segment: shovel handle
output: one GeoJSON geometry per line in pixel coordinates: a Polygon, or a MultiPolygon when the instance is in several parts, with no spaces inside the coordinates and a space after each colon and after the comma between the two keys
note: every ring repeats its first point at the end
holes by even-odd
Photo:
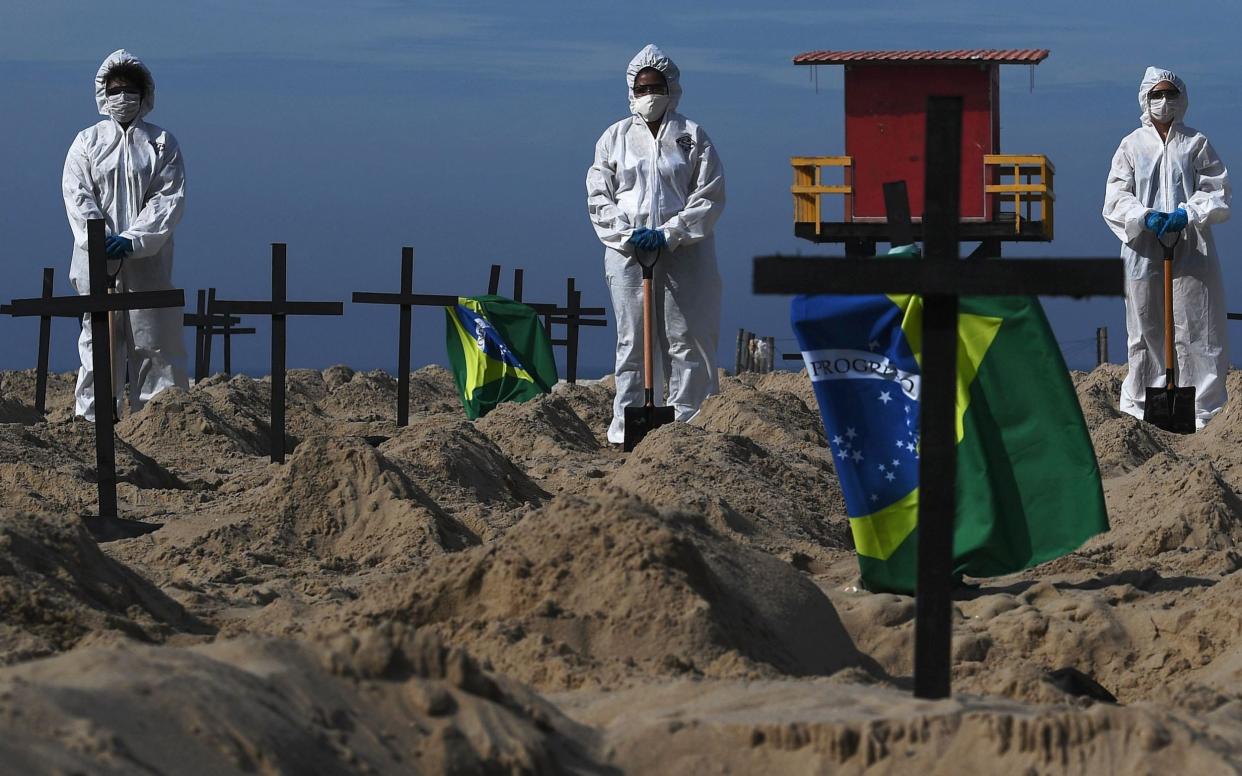
{"type": "Polygon", "coordinates": [[[1164,352],[1166,367],[1166,386],[1170,391],[1175,387],[1174,376],[1174,334],[1173,299],[1173,246],[1164,246],[1164,304],[1165,332],[1164,352]]]}
{"type": "Polygon", "coordinates": [[[644,353],[644,380],[645,402],[649,407],[654,405],[653,389],[653,330],[652,321],[654,317],[652,294],[652,278],[644,275],[643,282],[643,302],[644,306],[643,321],[644,353]]]}

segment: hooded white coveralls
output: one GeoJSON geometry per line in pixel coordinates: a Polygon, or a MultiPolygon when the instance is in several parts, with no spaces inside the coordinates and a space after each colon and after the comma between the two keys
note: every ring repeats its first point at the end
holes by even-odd
{"type": "Polygon", "coordinates": [[[1165,386],[1163,275],[1163,250],[1155,234],[1144,227],[1145,216],[1154,211],[1170,212],[1182,206],[1189,221],[1174,251],[1173,310],[1177,385],[1196,387],[1196,425],[1201,428],[1221,410],[1226,400],[1225,381],[1229,364],[1226,331],[1227,320],[1222,278],[1211,226],[1229,219],[1231,192],[1227,169],[1204,134],[1182,123],[1189,103],[1185,83],[1171,71],[1149,66],[1140,85],[1141,126],[1124,138],[1113,157],[1102,216],[1122,243],[1121,256],[1125,262],[1128,371],[1121,390],[1120,410],[1142,418],[1146,388],[1165,386]],[[1173,103],[1175,117],[1164,142],[1151,121],[1147,94],[1157,83],[1167,80],[1181,92],[1173,103]]]}
{"type": "MultiPolygon", "coordinates": [[[[62,180],[62,193],[74,240],[70,280],[78,294],[89,293],[87,219],[104,218],[107,232],[129,238],[134,250],[121,264],[116,288],[122,292],[172,289],[173,232],[184,212],[185,178],[181,153],[174,137],[164,129],[143,120],[155,105],[154,81],[143,63],[123,49],[105,58],[95,77],[95,97],[99,112],[107,118],[79,133],[67,153],[62,180]],[[107,72],[120,63],[134,63],[146,71],[151,84],[149,92],[142,95],[139,113],[126,130],[109,115],[105,87],[107,72]]],[[[130,407],[136,410],[157,393],[171,386],[188,387],[180,308],[167,308],[122,312],[116,335],[125,345],[113,348],[119,360],[115,373],[124,376],[127,361],[130,378],[130,407]]],[[[85,315],[79,343],[80,367],[75,393],[77,414],[93,421],[95,414],[91,319],[85,315]]],[[[109,272],[115,272],[119,262],[109,261],[109,272]]],[[[113,383],[119,397],[123,386],[113,383]]]]}
{"type": "Polygon", "coordinates": [[[631,115],[609,127],[596,144],[594,161],[586,176],[588,212],[596,233],[605,247],[605,271],[618,327],[615,366],[616,388],[613,419],[608,431],[609,442],[624,442],[624,407],[643,405],[643,349],[642,270],[635,257],[636,248],[626,242],[638,227],[661,229],[668,243],[654,269],[654,371],[655,403],[674,406],[677,420],[691,420],[706,397],[719,390],[716,353],[719,337],[721,285],[715,258],[713,228],[725,205],[724,171],[712,140],[700,126],[675,111],[682,92],[677,66],[654,45],[648,45],[628,64],[626,76],[631,115]],[[670,99],[657,135],[653,137],[645,121],[635,112],[633,84],[640,70],[649,67],[659,70],[667,81],[670,99]]]}

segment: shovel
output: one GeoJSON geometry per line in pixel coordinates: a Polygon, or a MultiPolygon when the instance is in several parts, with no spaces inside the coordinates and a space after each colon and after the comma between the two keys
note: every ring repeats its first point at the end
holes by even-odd
{"type": "Polygon", "coordinates": [[[667,406],[656,407],[654,403],[653,374],[653,300],[652,285],[653,269],[660,257],[661,250],[650,255],[651,261],[645,261],[640,251],[637,260],[642,268],[643,290],[644,388],[644,404],[640,407],[626,407],[624,418],[624,435],[623,450],[630,453],[651,430],[674,421],[674,408],[667,406]]]}
{"type": "Polygon", "coordinates": [[[1178,387],[1175,381],[1174,323],[1172,305],[1173,261],[1174,249],[1181,236],[1179,231],[1172,244],[1165,244],[1163,239],[1159,238],[1164,251],[1164,293],[1166,386],[1161,388],[1149,387],[1145,390],[1144,421],[1171,432],[1187,434],[1195,432],[1195,390],[1194,386],[1178,387]]]}

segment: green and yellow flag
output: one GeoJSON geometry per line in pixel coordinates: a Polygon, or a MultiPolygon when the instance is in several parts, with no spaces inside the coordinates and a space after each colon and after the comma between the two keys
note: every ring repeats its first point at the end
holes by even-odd
{"type": "MultiPolygon", "coordinates": [[[[959,304],[957,375],[957,507],[953,540],[956,574],[985,577],[1015,572],[1071,552],[1092,536],[1109,529],[1095,454],[1069,374],[1038,300],[1033,297],[962,297],[959,304]]],[[[916,579],[922,299],[910,295],[862,296],[813,295],[794,299],[791,318],[815,390],[842,487],[865,586],[870,590],[913,593],[916,579]]]]}
{"type": "Polygon", "coordinates": [[[528,306],[494,294],[474,297],[461,297],[455,306],[445,308],[447,323],[446,331],[449,360],[467,416],[472,420],[484,415],[498,404],[507,401],[522,402],[549,391],[558,379],[550,341],[537,313],[528,306]]]}

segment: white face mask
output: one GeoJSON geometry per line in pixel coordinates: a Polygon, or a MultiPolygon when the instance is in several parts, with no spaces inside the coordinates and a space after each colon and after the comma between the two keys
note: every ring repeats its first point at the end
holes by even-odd
{"type": "Polygon", "coordinates": [[[1170,122],[1174,119],[1174,107],[1171,100],[1163,98],[1151,99],[1149,103],[1150,116],[1155,120],[1163,123],[1170,122]]]}
{"type": "Polygon", "coordinates": [[[123,124],[131,122],[137,116],[141,102],[141,98],[138,94],[122,92],[114,95],[107,96],[107,108],[111,116],[118,122],[123,124]]]}
{"type": "Polygon", "coordinates": [[[666,111],[670,99],[668,95],[650,94],[634,99],[634,110],[644,121],[655,121],[661,118],[666,111]]]}

